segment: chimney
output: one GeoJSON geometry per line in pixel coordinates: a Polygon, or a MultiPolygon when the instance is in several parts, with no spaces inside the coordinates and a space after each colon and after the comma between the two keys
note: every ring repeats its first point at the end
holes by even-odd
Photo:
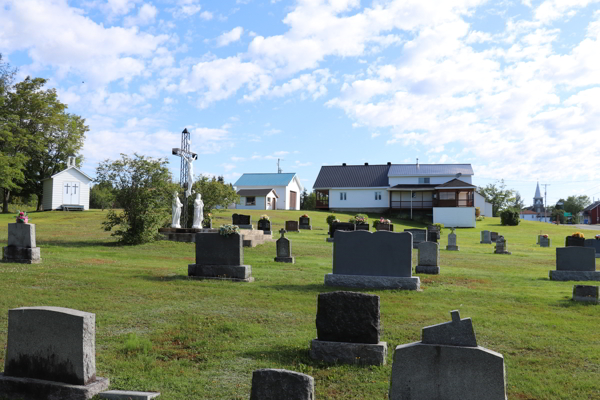
{"type": "Polygon", "coordinates": [[[346,166],[348,164],[344,163],[343,162],[342,166],[346,166]]]}
{"type": "Polygon", "coordinates": [[[390,166],[393,164],[391,162],[387,162],[387,165],[390,166]]]}
{"type": "Polygon", "coordinates": [[[366,162],[363,164],[366,166],[370,165],[366,162]]]}
{"type": "Polygon", "coordinates": [[[76,157],[74,155],[70,155],[68,158],[67,166],[70,167],[74,167],[76,166],[75,161],[76,161],[76,157]]]}
{"type": "Polygon", "coordinates": [[[416,158],[416,163],[417,169],[419,166],[419,160],[420,159],[416,158]]]}

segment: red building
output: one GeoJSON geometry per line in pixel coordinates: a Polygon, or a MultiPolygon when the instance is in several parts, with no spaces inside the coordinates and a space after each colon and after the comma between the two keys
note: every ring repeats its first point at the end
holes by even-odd
{"type": "Polygon", "coordinates": [[[584,220],[587,220],[588,225],[589,224],[600,224],[600,201],[597,201],[592,204],[584,209],[583,212],[584,220]]]}

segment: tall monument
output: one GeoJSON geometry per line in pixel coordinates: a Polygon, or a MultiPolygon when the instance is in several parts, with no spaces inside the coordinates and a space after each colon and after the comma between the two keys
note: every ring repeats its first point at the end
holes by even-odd
{"type": "Polygon", "coordinates": [[[180,185],[183,190],[184,198],[181,214],[181,225],[184,229],[188,227],[188,199],[192,194],[192,187],[194,178],[192,161],[197,160],[197,154],[192,152],[191,151],[191,135],[186,128],[182,131],[181,148],[172,148],[172,154],[181,157],[180,176],[180,185]]]}

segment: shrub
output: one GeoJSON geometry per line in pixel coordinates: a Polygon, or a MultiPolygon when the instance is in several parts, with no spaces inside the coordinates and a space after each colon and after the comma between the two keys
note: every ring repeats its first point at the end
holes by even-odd
{"type": "Polygon", "coordinates": [[[477,218],[480,217],[480,207],[475,207],[475,214],[477,218]]]}
{"type": "Polygon", "coordinates": [[[355,216],[349,219],[350,224],[351,223],[358,224],[363,224],[368,223],[368,216],[367,216],[363,214],[356,214],[355,216]]]}
{"type": "Polygon", "coordinates": [[[328,216],[327,215],[326,221],[329,226],[331,226],[337,219],[338,218],[334,215],[332,214],[328,216]]]}
{"type": "Polygon", "coordinates": [[[519,224],[519,211],[511,209],[506,209],[500,212],[501,222],[502,225],[515,226],[519,224]]]}

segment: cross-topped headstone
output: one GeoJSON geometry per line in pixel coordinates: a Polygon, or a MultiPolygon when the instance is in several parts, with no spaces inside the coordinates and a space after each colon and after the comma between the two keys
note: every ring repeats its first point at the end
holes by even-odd
{"type": "Polygon", "coordinates": [[[279,232],[281,234],[281,238],[284,238],[285,237],[285,233],[287,232],[286,230],[282,228],[279,232]]]}
{"type": "Polygon", "coordinates": [[[181,219],[181,224],[184,228],[188,227],[187,223],[188,219],[188,198],[192,193],[192,186],[194,178],[192,161],[197,160],[197,154],[190,151],[191,143],[191,136],[186,127],[182,132],[181,148],[172,148],[172,154],[181,157],[180,176],[180,186],[184,189],[184,195],[185,199],[183,203],[181,219]]]}
{"type": "Polygon", "coordinates": [[[289,239],[285,237],[286,229],[282,229],[278,232],[282,235],[276,242],[276,256],[273,261],[280,262],[291,263],[295,263],[295,260],[293,256],[291,256],[291,244],[289,239]]]}

